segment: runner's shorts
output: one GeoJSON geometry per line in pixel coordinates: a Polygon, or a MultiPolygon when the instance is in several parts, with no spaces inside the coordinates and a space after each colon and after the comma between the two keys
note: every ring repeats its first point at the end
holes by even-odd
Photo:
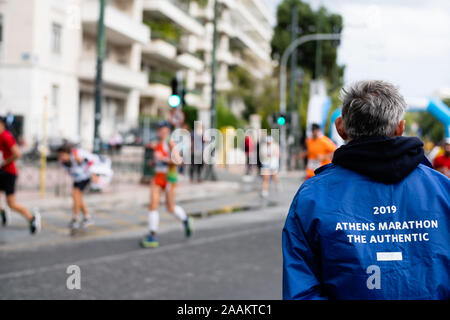
{"type": "Polygon", "coordinates": [[[163,189],[166,189],[168,182],[167,175],[168,174],[164,172],[164,173],[157,172],[154,177],[153,182],[157,185],[163,189]]]}
{"type": "Polygon", "coordinates": [[[81,191],[84,191],[86,188],[90,183],[90,179],[85,179],[87,180],[77,181],[79,182],[74,182],[73,187],[75,189],[77,189],[81,191]]]}
{"type": "Polygon", "coordinates": [[[0,170],[0,191],[5,192],[6,196],[13,195],[15,192],[15,188],[16,184],[17,176],[7,172],[3,171],[0,170]]]}

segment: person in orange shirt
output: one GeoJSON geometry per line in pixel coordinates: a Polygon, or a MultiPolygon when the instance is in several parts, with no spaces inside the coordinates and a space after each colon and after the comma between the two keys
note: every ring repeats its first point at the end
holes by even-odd
{"type": "Polygon", "coordinates": [[[324,135],[323,134],[319,125],[317,124],[312,124],[312,136],[306,139],[306,144],[307,150],[300,155],[304,158],[307,157],[308,161],[306,169],[306,180],[314,176],[314,171],[318,168],[324,165],[331,163],[332,157],[334,152],[337,148],[333,141],[324,135]]]}

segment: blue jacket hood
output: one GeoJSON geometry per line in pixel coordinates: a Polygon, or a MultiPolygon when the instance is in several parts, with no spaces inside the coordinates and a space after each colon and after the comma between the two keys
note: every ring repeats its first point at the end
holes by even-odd
{"type": "Polygon", "coordinates": [[[421,163],[431,167],[431,165],[424,155],[423,144],[420,139],[413,137],[398,137],[392,138],[380,136],[374,137],[367,137],[354,140],[336,150],[332,162],[343,167],[369,177],[373,180],[388,184],[396,183],[402,180],[406,177],[421,163]]]}

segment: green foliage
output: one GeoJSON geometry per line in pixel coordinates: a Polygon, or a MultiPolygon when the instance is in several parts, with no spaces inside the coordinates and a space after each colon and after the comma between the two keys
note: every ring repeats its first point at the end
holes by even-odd
{"type": "MultiPolygon", "coordinates": [[[[292,15],[292,11],[297,5],[299,20],[299,36],[316,33],[341,33],[343,28],[343,21],[340,15],[328,12],[323,6],[317,11],[313,11],[309,4],[300,0],[284,0],[278,7],[277,12],[277,23],[272,41],[272,54],[274,57],[282,55],[293,39],[291,39],[291,29],[290,27],[292,15]]],[[[330,83],[341,83],[344,70],[343,66],[338,66],[336,61],[337,55],[337,45],[332,41],[321,41],[322,48],[321,63],[322,67],[320,77],[324,76],[330,83]]],[[[298,48],[298,65],[302,67],[305,72],[313,73],[315,69],[316,46],[316,42],[308,42],[298,48]]]]}
{"type": "MultiPolygon", "coordinates": [[[[441,142],[445,134],[445,130],[444,125],[431,114],[427,112],[425,113],[416,114],[408,115],[407,113],[407,126],[409,121],[414,121],[418,123],[422,134],[423,139],[430,140],[436,144],[441,142]]],[[[448,106],[450,106],[450,99],[445,99],[447,100],[442,101],[448,106]]]]}
{"type": "Polygon", "coordinates": [[[422,137],[437,143],[441,142],[444,136],[444,127],[442,123],[438,120],[431,114],[427,112],[418,115],[418,123],[422,133],[422,137]]]}
{"type": "Polygon", "coordinates": [[[149,26],[151,30],[152,38],[156,39],[159,38],[163,39],[175,45],[179,43],[181,36],[181,30],[174,25],[174,24],[169,21],[161,20],[156,19],[144,18],[143,23],[149,26]]]}
{"type": "Polygon", "coordinates": [[[204,8],[208,5],[209,1],[210,0],[191,0],[195,2],[200,6],[198,7],[204,8]]]}
{"type": "Polygon", "coordinates": [[[230,68],[229,73],[229,78],[233,85],[233,88],[229,95],[230,98],[238,98],[242,99],[246,107],[242,115],[244,119],[248,120],[250,115],[257,112],[257,106],[255,102],[255,91],[257,83],[256,79],[245,69],[241,67],[236,67],[234,68],[230,68]]]}
{"type": "Polygon", "coordinates": [[[243,126],[243,121],[238,118],[231,112],[227,102],[226,96],[221,94],[218,98],[216,108],[217,125],[215,126],[219,129],[224,128],[222,127],[230,126],[236,128],[244,127],[243,126]]]}
{"type": "Polygon", "coordinates": [[[183,110],[185,117],[185,124],[190,128],[188,129],[193,129],[194,127],[194,123],[197,119],[198,120],[198,109],[192,106],[186,105],[184,107],[183,105],[183,110]]]}

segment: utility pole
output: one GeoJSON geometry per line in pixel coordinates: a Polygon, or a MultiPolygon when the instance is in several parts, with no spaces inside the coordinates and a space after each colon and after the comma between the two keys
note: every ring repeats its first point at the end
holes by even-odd
{"type": "MultiPolygon", "coordinates": [[[[301,45],[307,42],[312,41],[335,40],[339,40],[341,36],[340,34],[309,34],[311,35],[306,35],[292,41],[288,48],[284,52],[281,58],[280,67],[280,112],[285,114],[286,110],[286,93],[287,81],[286,77],[288,60],[294,50],[301,45]]],[[[282,171],[286,171],[286,158],[287,150],[286,137],[285,130],[281,130],[280,135],[280,167],[282,171]]]]}
{"type": "Polygon", "coordinates": [[[216,82],[217,62],[216,58],[217,50],[217,30],[218,8],[218,0],[214,0],[214,7],[213,30],[213,44],[212,53],[211,76],[211,128],[215,128],[216,124],[216,82]]]}
{"type": "MultiPolygon", "coordinates": [[[[211,76],[211,106],[210,111],[211,115],[210,124],[210,128],[213,129],[216,127],[216,82],[217,62],[216,58],[217,48],[217,40],[218,36],[217,31],[217,22],[219,13],[218,10],[218,0],[214,0],[214,6],[213,29],[213,44],[212,53],[211,76]]],[[[211,155],[212,159],[209,159],[211,163],[207,166],[207,170],[205,175],[205,179],[208,180],[216,181],[217,177],[214,171],[214,165],[213,160],[215,156],[215,148],[214,148],[211,155]]],[[[214,143],[217,145],[215,140],[214,143]]]]}
{"type": "MultiPolygon", "coordinates": [[[[288,111],[292,114],[297,111],[296,104],[296,83],[298,56],[297,57],[298,50],[296,47],[291,56],[290,79],[290,90],[289,109],[288,111]]],[[[291,41],[298,38],[298,8],[297,3],[293,9],[292,13],[291,24],[291,41]]],[[[288,130],[288,137],[292,136],[294,130],[298,128],[292,128],[292,120],[288,129],[284,125],[280,130],[288,130]]],[[[290,146],[288,146],[288,164],[290,163],[291,155],[291,151],[292,151],[290,146]]],[[[290,138],[287,140],[291,140],[290,138]]]]}
{"type": "MultiPolygon", "coordinates": [[[[315,66],[315,77],[313,77],[317,80],[320,78],[321,74],[322,45],[321,41],[317,41],[316,44],[315,66]]],[[[323,20],[322,22],[322,6],[320,3],[318,11],[318,18],[316,28],[316,33],[318,34],[321,32],[323,20]]]]}
{"type": "Polygon", "coordinates": [[[102,105],[102,88],[103,84],[102,81],[103,61],[105,50],[105,34],[104,15],[106,0],[100,0],[100,10],[98,23],[97,30],[97,65],[95,85],[95,104],[94,127],[94,153],[100,154],[102,150],[102,144],[99,130],[101,121],[102,105]]]}
{"type": "MultiPolygon", "coordinates": [[[[290,85],[290,98],[289,111],[294,112],[296,99],[295,98],[295,91],[296,74],[298,59],[297,53],[298,53],[297,47],[293,52],[291,56],[290,85]]],[[[292,41],[298,37],[298,7],[299,6],[295,5],[292,12],[291,27],[291,37],[292,41]]]]}

